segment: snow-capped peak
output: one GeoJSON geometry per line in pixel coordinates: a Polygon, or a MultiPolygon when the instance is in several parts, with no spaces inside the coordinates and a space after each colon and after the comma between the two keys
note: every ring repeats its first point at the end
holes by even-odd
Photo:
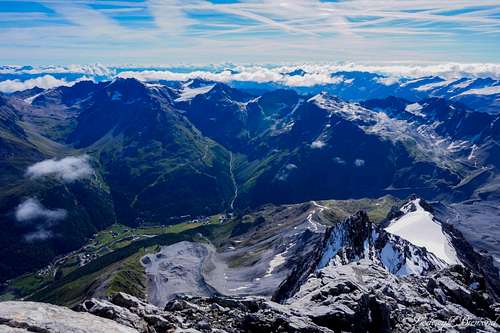
{"type": "Polygon", "coordinates": [[[421,248],[396,235],[390,234],[378,226],[371,223],[365,213],[359,213],[336,225],[330,229],[317,269],[320,270],[328,266],[340,266],[363,260],[368,260],[384,268],[391,273],[398,276],[405,276],[410,274],[425,275],[432,271],[446,267],[447,263],[432,253],[421,248]]]}

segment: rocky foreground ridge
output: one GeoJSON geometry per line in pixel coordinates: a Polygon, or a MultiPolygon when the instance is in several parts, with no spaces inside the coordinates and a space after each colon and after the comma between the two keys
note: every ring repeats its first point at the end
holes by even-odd
{"type": "Polygon", "coordinates": [[[384,269],[367,261],[362,261],[338,267],[328,267],[309,279],[296,295],[283,304],[257,297],[199,297],[179,296],[172,300],[162,309],[123,293],[118,293],[108,299],[89,299],[76,308],[78,312],[52,305],[28,302],[5,302],[0,305],[0,332],[73,332],[86,333],[115,332],[141,332],[145,333],[180,332],[364,332],[498,332],[500,326],[495,321],[500,313],[500,306],[488,295],[480,278],[461,266],[453,266],[424,277],[411,276],[400,278],[389,273],[384,269]]]}
{"type": "MultiPolygon", "coordinates": [[[[176,295],[163,306],[156,306],[124,293],[117,293],[106,299],[91,298],[76,306],[74,310],[47,304],[27,302],[0,302],[0,332],[134,332],[149,333],[172,332],[361,332],[499,332],[498,274],[489,257],[476,253],[453,227],[438,221],[432,214],[432,207],[422,200],[414,198],[399,209],[393,210],[387,222],[380,225],[372,224],[365,213],[360,212],[341,222],[325,229],[323,242],[313,242],[308,262],[297,261],[295,267],[277,289],[272,297],[215,295],[207,296],[176,295]],[[445,257],[430,245],[428,249],[409,242],[402,231],[400,236],[389,232],[416,222],[420,227],[420,218],[426,218],[428,226],[437,227],[447,251],[445,257]]],[[[309,223],[314,228],[312,217],[308,217],[309,223]]]]}

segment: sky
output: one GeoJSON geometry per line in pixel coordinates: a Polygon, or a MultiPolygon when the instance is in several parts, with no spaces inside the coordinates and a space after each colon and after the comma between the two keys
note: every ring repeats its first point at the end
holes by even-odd
{"type": "Polygon", "coordinates": [[[387,1],[371,0],[332,1],[308,0],[97,0],[18,0],[8,1],[0,0],[0,64],[34,65],[99,63],[112,65],[127,64],[200,64],[229,62],[247,64],[265,63],[326,62],[350,61],[369,63],[421,63],[444,62],[479,63],[500,63],[500,0],[410,0],[387,1]]]}

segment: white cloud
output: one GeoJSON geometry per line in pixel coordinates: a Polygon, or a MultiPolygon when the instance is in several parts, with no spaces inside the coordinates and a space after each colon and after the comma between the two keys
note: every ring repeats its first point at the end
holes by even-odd
{"type": "Polygon", "coordinates": [[[317,85],[336,84],[349,81],[340,76],[333,76],[325,70],[305,74],[302,76],[291,76],[281,71],[281,68],[270,68],[259,66],[253,66],[249,67],[238,67],[238,72],[234,73],[228,70],[219,72],[203,71],[196,71],[181,73],[173,72],[168,70],[127,71],[120,73],[117,77],[128,78],[135,78],[144,81],[156,81],[160,80],[183,81],[196,78],[212,81],[221,82],[248,82],[267,83],[272,82],[281,84],[292,87],[308,87],[317,85]]]}
{"type": "Polygon", "coordinates": [[[317,140],[313,142],[312,141],[311,148],[314,149],[319,149],[323,148],[326,144],[322,141],[321,140],[317,140]]]}
{"type": "Polygon", "coordinates": [[[381,64],[374,63],[370,64],[360,62],[358,63],[343,63],[321,64],[307,64],[287,66],[280,67],[282,71],[291,71],[294,69],[300,68],[309,73],[332,73],[340,71],[344,71],[348,72],[357,71],[375,73],[394,78],[393,80],[403,77],[412,78],[417,78],[427,76],[440,76],[444,78],[467,77],[485,77],[500,78],[500,63],[451,63],[415,64],[408,63],[404,64],[393,63],[381,64]]]}
{"type": "Polygon", "coordinates": [[[250,82],[265,83],[272,82],[293,87],[308,87],[318,85],[337,84],[353,82],[341,75],[333,75],[338,72],[369,72],[379,74],[384,76],[375,79],[378,83],[386,85],[397,84],[403,78],[418,78],[428,76],[440,76],[449,80],[460,77],[488,77],[500,79],[500,64],[464,64],[454,63],[427,65],[400,65],[396,64],[378,65],[369,65],[358,63],[335,63],[333,64],[303,64],[279,66],[233,66],[234,72],[228,70],[218,71],[203,70],[187,71],[180,73],[165,69],[137,71],[126,71],[119,73],[117,77],[130,78],[136,78],[142,81],[156,81],[160,80],[183,81],[196,78],[219,82],[250,82]],[[291,76],[287,74],[299,69],[305,70],[305,74],[291,76]]]}
{"type": "Polygon", "coordinates": [[[17,91],[21,91],[29,89],[36,87],[47,89],[56,87],[61,86],[71,86],[77,82],[81,80],[86,80],[86,77],[76,81],[68,82],[65,80],[58,79],[50,75],[46,75],[23,81],[17,80],[6,80],[0,82],[0,92],[11,93],[17,91]]]}
{"type": "MultiPolygon", "coordinates": [[[[320,64],[304,63],[305,64],[282,65],[210,65],[204,70],[194,70],[192,66],[179,66],[175,71],[164,65],[152,70],[148,69],[135,71],[125,70],[121,72],[119,67],[108,67],[101,65],[42,66],[29,69],[13,66],[6,66],[0,67],[0,73],[23,74],[28,73],[33,76],[40,72],[40,77],[24,81],[16,80],[8,80],[0,82],[0,92],[11,92],[28,89],[37,86],[43,88],[50,88],[58,86],[70,86],[79,81],[88,80],[87,76],[74,81],[67,81],[63,79],[57,79],[50,75],[55,73],[85,75],[94,76],[136,78],[142,81],[156,81],[161,80],[184,81],[196,78],[218,82],[246,82],[267,83],[271,82],[293,87],[309,87],[318,85],[339,84],[349,84],[353,81],[341,75],[334,74],[340,72],[368,72],[383,75],[373,80],[381,84],[388,85],[396,84],[404,78],[419,78],[429,76],[439,76],[447,80],[453,80],[460,77],[479,78],[490,77],[494,79],[500,79],[500,64],[484,63],[400,64],[395,63],[377,64],[353,63],[324,63],[320,64]],[[299,69],[304,70],[304,75],[297,75],[291,76],[287,74],[299,69]],[[184,69],[179,73],[178,68],[184,69]]],[[[140,64],[135,66],[137,68],[141,68],[140,64]]]]}
{"type": "Polygon", "coordinates": [[[51,210],[44,207],[38,200],[33,198],[29,198],[16,207],[15,216],[17,221],[22,222],[27,222],[38,219],[42,219],[50,222],[62,220],[66,217],[67,213],[64,209],[59,209],[51,210]]]}
{"type": "Polygon", "coordinates": [[[344,81],[343,76],[332,76],[330,72],[322,71],[307,73],[302,76],[290,76],[282,72],[280,68],[268,68],[260,66],[253,66],[249,67],[239,67],[237,74],[227,70],[219,72],[201,71],[195,71],[184,73],[179,73],[166,70],[144,71],[124,71],[117,76],[124,78],[135,78],[144,81],[153,81],[162,80],[183,81],[196,78],[212,81],[221,82],[250,82],[265,83],[272,82],[294,87],[306,87],[318,85],[333,84],[337,84],[344,81]]]}
{"type": "Polygon", "coordinates": [[[34,226],[35,230],[24,235],[24,239],[28,242],[31,242],[45,240],[51,238],[54,234],[50,231],[50,227],[59,221],[64,220],[67,215],[67,211],[63,209],[49,209],[45,207],[35,198],[28,198],[16,207],[15,214],[16,221],[27,224],[36,223],[34,226]]]}
{"type": "Polygon", "coordinates": [[[396,84],[400,82],[399,79],[400,78],[392,77],[379,77],[374,80],[378,83],[381,84],[388,86],[396,84]]]}
{"type": "Polygon", "coordinates": [[[39,227],[36,231],[28,233],[24,235],[24,239],[28,242],[42,241],[53,237],[53,233],[49,230],[46,229],[42,227],[39,227]]]}
{"type": "Polygon", "coordinates": [[[83,178],[89,178],[94,172],[88,161],[89,157],[86,155],[76,157],[72,156],[63,158],[59,160],[53,159],[45,160],[34,164],[27,169],[26,175],[32,178],[37,178],[47,176],[54,176],[66,182],[71,182],[83,178]]]}
{"type": "Polygon", "coordinates": [[[111,76],[116,74],[116,70],[101,64],[97,64],[81,65],[74,64],[66,66],[49,65],[39,66],[33,66],[29,68],[21,66],[0,66],[0,74],[24,74],[33,75],[56,74],[81,74],[91,76],[111,76]]]}
{"type": "Polygon", "coordinates": [[[365,164],[365,160],[361,159],[357,159],[354,161],[354,165],[357,167],[363,167],[365,164]]]}
{"type": "Polygon", "coordinates": [[[345,160],[340,157],[335,157],[334,156],[333,161],[338,164],[344,165],[346,164],[345,160]]]}
{"type": "Polygon", "coordinates": [[[157,70],[150,70],[137,72],[135,71],[126,71],[119,74],[118,77],[127,78],[135,78],[142,81],[156,81],[161,80],[184,81],[196,78],[212,81],[220,82],[241,81],[247,81],[263,83],[266,82],[279,82],[282,78],[284,76],[267,68],[260,67],[256,68],[250,68],[247,70],[234,74],[228,70],[220,72],[200,71],[195,71],[184,73],[179,73],[166,70],[165,71],[157,70]]]}
{"type": "Polygon", "coordinates": [[[278,171],[277,175],[275,177],[277,180],[282,181],[286,181],[292,172],[298,168],[297,165],[293,164],[294,163],[289,163],[278,171]]]}

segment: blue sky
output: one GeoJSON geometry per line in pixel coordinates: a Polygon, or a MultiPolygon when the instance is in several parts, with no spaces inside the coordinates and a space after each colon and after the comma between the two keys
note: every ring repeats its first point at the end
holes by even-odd
{"type": "Polygon", "coordinates": [[[370,0],[335,1],[305,0],[182,0],[42,0],[38,1],[18,0],[8,1],[0,0],[0,64],[68,64],[72,63],[139,64],[159,64],[220,63],[224,62],[249,63],[329,62],[338,61],[419,63],[452,61],[500,63],[500,1],[496,0],[414,0],[386,1],[370,0]]]}

